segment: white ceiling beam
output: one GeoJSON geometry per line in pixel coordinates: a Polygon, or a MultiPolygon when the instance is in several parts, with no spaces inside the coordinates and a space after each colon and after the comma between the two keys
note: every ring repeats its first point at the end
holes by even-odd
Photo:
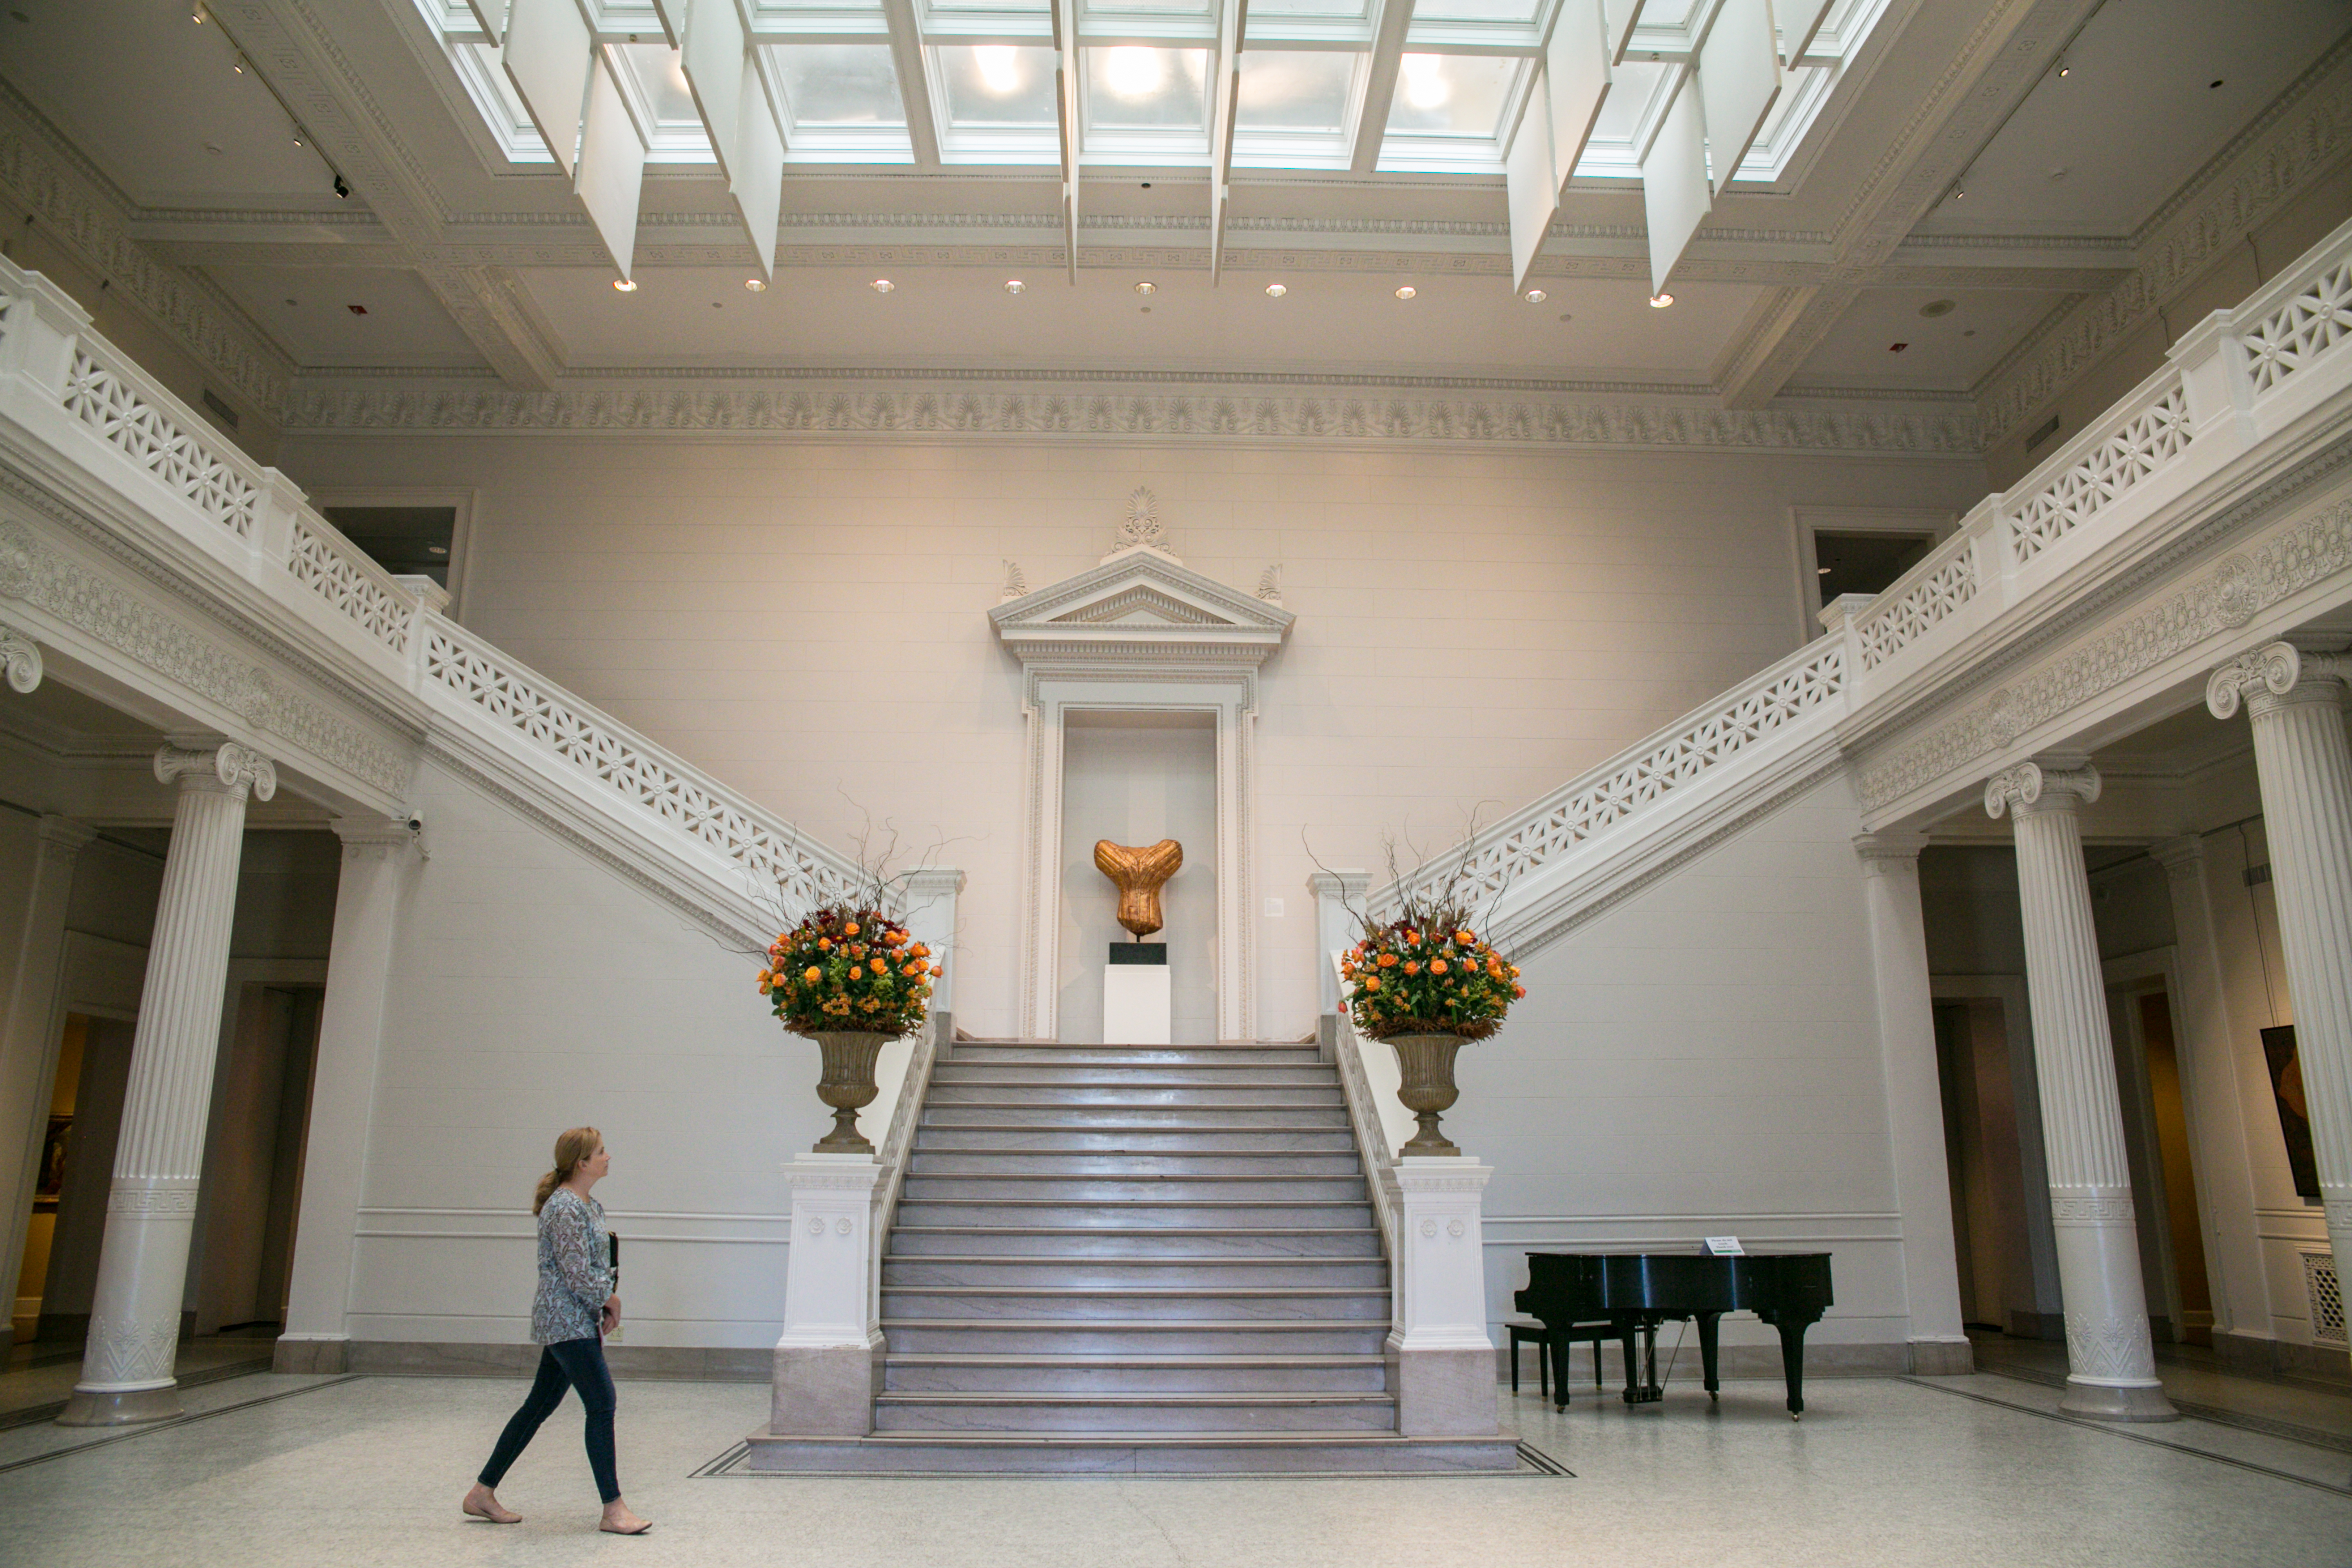
{"type": "Polygon", "coordinates": [[[1412,0],[1380,0],[1364,91],[1352,146],[1351,167],[1356,174],[1370,174],[1376,171],[1387,122],[1391,113],[1412,8],[1412,0]]]}
{"type": "Polygon", "coordinates": [[[1560,0],[1550,36],[1507,154],[1506,178],[1514,292],[1522,292],[1611,88],[1609,52],[1601,0],[1560,0]]]}
{"type": "Polygon", "coordinates": [[[940,137],[914,0],[883,0],[883,10],[889,32],[889,40],[914,161],[919,169],[935,170],[940,166],[940,137]]]}
{"type": "Polygon", "coordinates": [[[1212,59],[1213,77],[1211,126],[1211,280],[1213,288],[1221,281],[1242,53],[1246,22],[1246,0],[1220,0],[1217,42],[1212,59]]]}
{"type": "Polygon", "coordinates": [[[1076,0],[1052,0],[1053,37],[1056,56],[1056,100],[1062,176],[1061,210],[1065,237],[1067,279],[1072,285],[1076,283],[1080,131],[1078,117],[1078,74],[1081,68],[1076,14],[1076,0]]]}

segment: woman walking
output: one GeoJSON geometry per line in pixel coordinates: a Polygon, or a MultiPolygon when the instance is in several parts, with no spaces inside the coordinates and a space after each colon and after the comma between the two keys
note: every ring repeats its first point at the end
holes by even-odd
{"type": "Polygon", "coordinates": [[[613,1247],[602,1208],[590,1193],[609,1169],[610,1158],[596,1128],[580,1127],[564,1131],[555,1142],[554,1167],[539,1182],[533,1208],[538,1219],[538,1279],[531,1330],[542,1351],[532,1388],[502,1433],[491,1457],[460,1506],[466,1515],[499,1524],[520,1523],[521,1517],[500,1506],[493,1490],[570,1386],[578,1390],[586,1409],[586,1449],[604,1506],[600,1530],[615,1534],[643,1534],[651,1525],[625,1505],[617,1484],[614,1433],[614,1387],[603,1352],[603,1337],[621,1321],[613,1247]]]}

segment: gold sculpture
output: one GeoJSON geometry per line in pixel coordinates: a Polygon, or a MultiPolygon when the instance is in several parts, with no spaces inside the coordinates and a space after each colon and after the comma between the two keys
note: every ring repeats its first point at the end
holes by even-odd
{"type": "Polygon", "coordinates": [[[1121,847],[1107,839],[1097,842],[1094,852],[1095,866],[1119,889],[1118,921],[1138,941],[1162,927],[1160,890],[1182,865],[1182,847],[1174,839],[1164,839],[1150,847],[1121,847]]]}

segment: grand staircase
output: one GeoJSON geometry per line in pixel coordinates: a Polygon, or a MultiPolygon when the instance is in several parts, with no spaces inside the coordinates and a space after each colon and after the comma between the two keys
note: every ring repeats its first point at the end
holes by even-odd
{"type": "Polygon", "coordinates": [[[933,1071],[881,1269],[881,1316],[887,1353],[871,1436],[855,1440],[754,1436],[752,1468],[820,1471],[1398,1472],[1509,1469],[1517,1461],[1510,1436],[1414,1438],[1401,1436],[1382,1347],[1391,1323],[1390,1273],[1336,1070],[1309,1045],[1118,1047],[961,1041],[933,1071]]]}

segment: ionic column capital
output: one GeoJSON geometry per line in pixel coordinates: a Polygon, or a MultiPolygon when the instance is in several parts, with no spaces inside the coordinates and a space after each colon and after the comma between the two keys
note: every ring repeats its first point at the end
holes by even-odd
{"type": "Polygon", "coordinates": [[[2082,757],[2052,757],[2021,763],[1993,776],[1985,786],[1985,808],[1990,817],[1998,819],[2011,809],[2021,815],[2035,812],[2074,812],[2079,805],[2098,800],[2103,782],[2095,768],[2082,757]]]}
{"type": "Polygon", "coordinates": [[[1915,869],[1918,855],[1927,843],[1927,835],[1916,831],[1896,830],[1857,836],[1851,841],[1866,876],[1885,876],[1907,868],[1915,869]]]}
{"type": "Polygon", "coordinates": [[[247,795],[264,802],[273,797],[278,781],[274,763],[257,752],[236,742],[224,742],[208,749],[193,749],[167,744],[158,749],[152,767],[159,783],[177,783],[182,790],[247,795]]]}
{"type": "Polygon", "coordinates": [[[2212,671],[2208,680],[2207,703],[2211,715],[2223,721],[2234,717],[2242,700],[2256,716],[2283,704],[2294,701],[2340,702],[2344,685],[2352,676],[2352,659],[2342,654],[2306,650],[2287,640],[2278,640],[2226,660],[2212,671]]]}
{"type": "Polygon", "coordinates": [[[45,668],[42,652],[30,636],[5,623],[0,623],[0,668],[4,668],[6,683],[18,693],[30,693],[41,684],[45,668]]]}

